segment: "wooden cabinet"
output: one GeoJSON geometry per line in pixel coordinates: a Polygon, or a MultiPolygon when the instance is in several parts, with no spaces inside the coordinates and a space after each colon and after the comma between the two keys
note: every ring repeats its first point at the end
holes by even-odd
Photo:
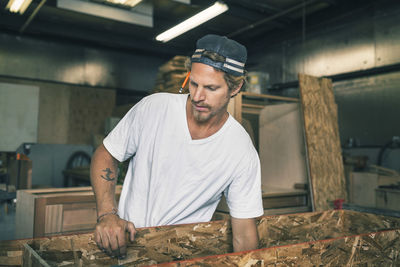
{"type": "MultiPolygon", "coordinates": [[[[85,232],[93,230],[96,223],[97,215],[95,198],[91,187],[76,187],[74,188],[61,188],[22,190],[17,191],[16,224],[16,238],[28,238],[59,234],[85,232]]],[[[117,201],[119,198],[122,186],[117,186],[116,191],[117,201]]]]}
{"type": "Polygon", "coordinates": [[[230,100],[228,107],[228,111],[238,122],[242,123],[242,114],[252,114],[259,115],[261,111],[266,105],[271,104],[270,102],[266,102],[267,100],[271,100],[287,102],[299,102],[299,99],[290,97],[263,94],[259,94],[248,92],[242,92],[230,100]]]}
{"type": "Polygon", "coordinates": [[[259,94],[248,92],[242,92],[238,94],[238,95],[231,99],[228,105],[228,111],[245,129],[249,134],[257,151],[258,151],[259,147],[259,141],[262,137],[259,134],[259,116],[262,110],[268,105],[272,105],[278,102],[299,102],[299,99],[290,97],[277,96],[275,95],[259,94]]]}

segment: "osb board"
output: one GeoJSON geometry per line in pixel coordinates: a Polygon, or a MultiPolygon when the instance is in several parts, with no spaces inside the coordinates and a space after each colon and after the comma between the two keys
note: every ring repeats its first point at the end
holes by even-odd
{"type": "Polygon", "coordinates": [[[123,260],[112,259],[99,250],[93,239],[93,234],[70,235],[36,239],[29,243],[29,244],[46,262],[53,266],[61,266],[67,263],[74,264],[74,254],[78,256],[80,266],[105,266],[116,265],[133,266],[155,264],[161,262],[168,262],[178,260],[226,253],[232,250],[228,232],[230,228],[228,222],[224,221],[216,221],[218,222],[173,226],[155,227],[138,229],[134,243],[128,243],[127,259],[123,260]]]}
{"type": "Polygon", "coordinates": [[[301,99],[303,112],[309,170],[309,175],[311,179],[314,208],[315,211],[330,210],[333,206],[333,201],[337,199],[347,199],[346,188],[343,163],[342,159],[338,125],[337,106],[335,102],[332,87],[332,83],[330,79],[320,78],[299,74],[299,82],[301,99]]]}
{"type": "Polygon", "coordinates": [[[299,266],[344,266],[400,266],[400,230],[392,230],[383,232],[347,237],[342,237],[334,239],[310,242],[278,247],[274,247],[244,252],[221,255],[183,261],[160,264],[159,266],[229,266],[299,266]]]}
{"type": "MultiPolygon", "coordinates": [[[[136,241],[128,244],[128,257],[124,260],[111,259],[98,249],[91,234],[71,235],[36,239],[31,245],[45,261],[54,266],[60,266],[67,263],[74,264],[74,252],[81,266],[105,266],[118,264],[126,266],[136,266],[168,262],[232,253],[230,224],[226,221],[215,221],[217,222],[147,228],[138,229],[136,241]]],[[[400,219],[350,211],[327,211],[310,213],[263,217],[258,220],[258,229],[260,237],[260,248],[265,248],[281,246],[352,236],[393,229],[400,229],[400,219]]]]}
{"type": "Polygon", "coordinates": [[[400,218],[388,217],[372,214],[352,211],[336,210],[328,211],[276,216],[269,216],[261,218],[258,225],[258,229],[260,238],[260,247],[264,247],[278,246],[340,237],[363,234],[372,232],[376,232],[391,229],[400,229],[400,218]]]}
{"type": "Polygon", "coordinates": [[[92,135],[104,133],[104,129],[105,119],[111,116],[115,103],[115,91],[106,89],[82,88],[71,88],[70,95],[70,104],[68,132],[68,143],[73,144],[91,144],[92,140],[92,135]]]}

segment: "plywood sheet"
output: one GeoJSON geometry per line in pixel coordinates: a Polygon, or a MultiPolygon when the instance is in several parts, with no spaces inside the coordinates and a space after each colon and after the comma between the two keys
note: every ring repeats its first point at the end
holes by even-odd
{"type": "MultiPolygon", "coordinates": [[[[187,260],[196,266],[225,266],[229,263],[236,267],[248,262],[271,264],[275,263],[284,266],[301,266],[302,262],[312,263],[316,266],[344,266],[340,263],[349,261],[365,263],[392,263],[399,260],[399,249],[400,219],[350,211],[334,211],[330,211],[276,216],[268,216],[260,218],[257,223],[260,237],[260,249],[248,252],[227,254],[232,252],[231,240],[232,238],[230,224],[226,221],[218,221],[205,223],[145,228],[139,228],[136,237],[136,241],[128,244],[128,254],[126,259],[120,260],[110,258],[98,249],[93,239],[93,234],[70,235],[49,237],[36,239],[28,244],[48,263],[52,266],[72,266],[77,264],[81,266],[108,266],[112,265],[139,266],[162,263],[178,266],[176,261],[187,260]],[[383,257],[380,262],[375,256],[380,254],[388,258],[383,257]]],[[[186,264],[184,261],[178,264],[186,264]]]]}
{"type": "Polygon", "coordinates": [[[292,245],[288,246],[274,247],[246,252],[228,254],[226,255],[205,257],[205,258],[162,264],[162,266],[174,266],[178,267],[189,266],[350,266],[400,266],[400,230],[394,230],[385,232],[373,233],[366,235],[347,237],[343,237],[335,239],[311,242],[292,245]]]}
{"type": "Polygon", "coordinates": [[[327,210],[333,208],[333,201],[337,199],[347,199],[344,171],[339,134],[338,125],[337,107],[334,97],[331,80],[326,78],[318,78],[302,74],[299,74],[299,81],[301,100],[303,112],[307,151],[309,170],[309,175],[311,180],[314,208],[317,211],[327,210]]]}

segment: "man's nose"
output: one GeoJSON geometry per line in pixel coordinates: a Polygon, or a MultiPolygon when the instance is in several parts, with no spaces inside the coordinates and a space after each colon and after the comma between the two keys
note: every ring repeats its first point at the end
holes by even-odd
{"type": "Polygon", "coordinates": [[[204,88],[203,88],[199,86],[200,87],[195,88],[193,91],[192,96],[192,100],[196,102],[199,102],[205,100],[205,92],[204,88]]]}

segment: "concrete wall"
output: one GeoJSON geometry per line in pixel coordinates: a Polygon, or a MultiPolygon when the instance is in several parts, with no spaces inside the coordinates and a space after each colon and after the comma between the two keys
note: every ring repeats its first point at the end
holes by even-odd
{"type": "MultiPolygon", "coordinates": [[[[24,140],[24,142],[37,142],[43,144],[92,144],[92,135],[104,133],[104,118],[111,115],[116,100],[117,92],[122,89],[124,101],[135,100],[153,89],[159,66],[166,62],[168,58],[124,51],[118,51],[58,42],[34,39],[26,36],[17,36],[4,33],[0,33],[0,82],[17,86],[35,86],[39,95],[39,106],[36,110],[36,117],[34,121],[36,126],[34,139],[24,140]],[[139,95],[129,99],[129,92],[139,95]],[[76,98],[81,95],[87,97],[81,101],[76,98]]],[[[0,116],[3,120],[7,114],[3,111],[0,116]]],[[[12,131],[19,131],[23,128],[16,128],[12,131]]],[[[7,139],[0,136],[3,141],[7,139]]]]}
{"type": "Polygon", "coordinates": [[[97,87],[119,88],[131,90],[144,91],[148,91],[153,88],[156,75],[158,71],[158,67],[169,59],[157,56],[141,55],[138,53],[124,52],[95,48],[81,46],[34,39],[23,36],[18,36],[0,33],[0,76],[6,76],[67,83],[97,87]]]}

